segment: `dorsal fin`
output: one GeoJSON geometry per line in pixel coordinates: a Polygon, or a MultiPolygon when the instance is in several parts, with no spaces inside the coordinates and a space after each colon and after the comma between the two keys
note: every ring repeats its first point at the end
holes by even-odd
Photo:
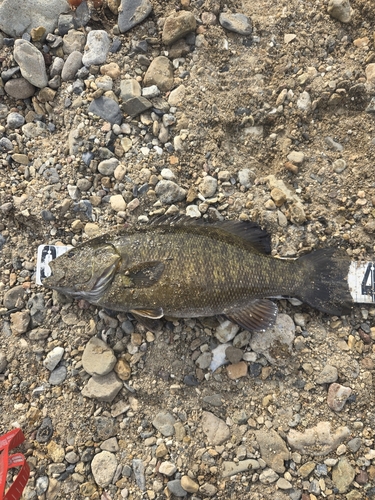
{"type": "Polygon", "coordinates": [[[169,216],[162,216],[158,217],[151,222],[152,225],[165,225],[176,226],[183,225],[218,228],[228,233],[230,233],[245,240],[253,246],[256,251],[266,254],[271,254],[271,238],[267,231],[262,229],[258,224],[252,221],[235,221],[231,220],[219,221],[212,223],[207,222],[204,220],[191,217],[185,215],[169,216]]]}

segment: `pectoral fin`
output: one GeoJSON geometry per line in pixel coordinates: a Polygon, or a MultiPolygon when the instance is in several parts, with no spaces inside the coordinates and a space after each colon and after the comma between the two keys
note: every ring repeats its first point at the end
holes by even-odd
{"type": "Polygon", "coordinates": [[[163,310],[160,306],[159,308],[151,309],[135,309],[130,311],[132,314],[152,319],[159,319],[164,316],[163,310]]]}
{"type": "Polygon", "coordinates": [[[276,320],[278,310],[275,303],[266,299],[255,299],[250,302],[244,307],[240,309],[225,313],[228,319],[240,325],[241,327],[250,331],[263,331],[273,326],[276,320]]]}
{"type": "Polygon", "coordinates": [[[129,280],[134,287],[147,287],[151,286],[157,282],[160,278],[164,270],[164,263],[157,261],[151,261],[138,264],[130,268],[126,271],[126,275],[129,280]]]}

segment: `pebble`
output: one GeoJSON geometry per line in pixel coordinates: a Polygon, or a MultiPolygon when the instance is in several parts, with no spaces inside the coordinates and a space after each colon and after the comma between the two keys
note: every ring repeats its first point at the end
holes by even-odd
{"type": "Polygon", "coordinates": [[[72,51],[67,58],[63,66],[61,73],[61,77],[62,81],[69,81],[74,79],[78,70],[82,67],[82,53],[78,51],[72,51]]]}
{"type": "Polygon", "coordinates": [[[19,311],[10,315],[11,323],[11,330],[14,335],[21,335],[27,331],[30,321],[30,315],[29,311],[19,311]]]}
{"type": "Polygon", "coordinates": [[[351,465],[349,461],[346,457],[342,457],[334,467],[332,471],[332,481],[334,485],[338,490],[339,493],[346,493],[350,485],[353,481],[355,477],[355,469],[351,465]]]}
{"type": "Polygon", "coordinates": [[[243,14],[237,13],[233,14],[229,12],[222,12],[219,17],[219,21],[221,26],[226,29],[233,32],[237,33],[241,35],[250,35],[252,32],[252,22],[250,18],[243,14]]]}
{"type": "Polygon", "coordinates": [[[199,486],[193,479],[186,475],[183,475],[181,478],[181,485],[184,490],[189,493],[195,493],[199,490],[199,486]]]}
{"type": "Polygon", "coordinates": [[[134,117],[146,111],[151,108],[153,104],[149,100],[142,96],[138,97],[135,97],[127,100],[123,105],[123,109],[124,113],[132,117],[134,117]]]}
{"type": "Polygon", "coordinates": [[[111,483],[117,468],[117,460],[115,455],[107,451],[103,451],[95,455],[91,463],[91,470],[94,477],[95,483],[104,488],[108,486],[111,483]]]}
{"type": "Polygon", "coordinates": [[[168,489],[174,496],[179,497],[185,497],[188,493],[182,488],[180,479],[174,479],[176,480],[168,481],[167,486],[168,489]]]}
{"type": "Polygon", "coordinates": [[[353,10],[350,5],[349,0],[329,0],[327,10],[330,16],[344,23],[349,23],[351,19],[353,14],[353,10]]]}
{"type": "Polygon", "coordinates": [[[22,77],[22,78],[11,79],[5,83],[4,89],[7,94],[16,99],[26,99],[34,95],[36,88],[32,84],[22,77]]]}
{"type": "Polygon", "coordinates": [[[47,491],[49,483],[49,479],[48,476],[41,476],[37,478],[35,487],[37,495],[40,496],[44,494],[47,491]]]}
{"type": "Polygon", "coordinates": [[[278,480],[279,478],[279,476],[274,470],[270,469],[266,469],[260,474],[259,478],[259,481],[263,484],[271,484],[278,480]]]}
{"type": "MultiPolygon", "coordinates": [[[[356,453],[360,448],[362,444],[362,439],[360,438],[352,438],[347,444],[347,445],[349,449],[352,453],[356,453]]],[[[1,373],[1,369],[0,371],[1,373]]]]}
{"type": "Polygon", "coordinates": [[[177,468],[174,464],[168,461],[163,461],[165,462],[162,462],[159,468],[159,473],[160,473],[169,477],[173,475],[176,472],[177,468]]]}
{"type": "Polygon", "coordinates": [[[253,171],[249,169],[246,168],[241,170],[238,173],[238,179],[240,184],[246,188],[250,188],[252,185],[255,179],[255,175],[253,171]]]}
{"type": "Polygon", "coordinates": [[[26,124],[22,126],[22,131],[27,138],[33,139],[40,136],[46,135],[47,131],[47,127],[46,126],[43,122],[38,121],[34,123],[26,123],[26,124]]]}
{"type": "Polygon", "coordinates": [[[104,376],[111,372],[116,363],[116,358],[111,348],[107,344],[97,337],[93,337],[87,343],[82,356],[82,365],[85,371],[91,375],[104,376]]]}
{"type": "Polygon", "coordinates": [[[230,348],[230,343],[224,343],[226,344],[221,344],[214,349],[212,351],[212,359],[210,367],[210,370],[213,372],[219,368],[221,366],[228,363],[228,361],[226,357],[226,351],[229,346],[230,348]]]}
{"type": "Polygon", "coordinates": [[[311,99],[310,95],[307,91],[303,91],[297,100],[297,108],[303,111],[308,111],[311,107],[311,99]]]}
{"type": "Polygon", "coordinates": [[[110,203],[112,210],[114,210],[116,212],[120,212],[125,210],[127,205],[122,195],[120,194],[116,195],[114,195],[110,197],[110,203]]]}
{"type": "Polygon", "coordinates": [[[98,116],[111,123],[120,125],[123,119],[122,112],[117,102],[110,98],[105,96],[101,96],[98,98],[93,100],[89,105],[88,112],[98,116]]]}
{"type": "Polygon", "coordinates": [[[336,173],[341,173],[346,169],[347,165],[345,160],[341,159],[338,159],[334,161],[332,165],[333,169],[336,173]]]}
{"type": "Polygon", "coordinates": [[[220,324],[216,329],[214,334],[217,339],[222,343],[226,343],[230,341],[236,336],[240,329],[239,325],[228,320],[223,320],[220,324]]]}
{"type": "Polygon", "coordinates": [[[224,461],[222,465],[222,477],[228,477],[251,470],[256,470],[260,468],[260,465],[258,461],[254,459],[249,459],[245,460],[241,460],[237,462],[228,461],[224,461]]]}
{"type": "Polygon", "coordinates": [[[228,376],[228,378],[232,380],[236,380],[238,379],[246,376],[248,372],[248,366],[246,362],[242,361],[235,364],[231,364],[226,367],[228,376]]]}
{"type": "Polygon", "coordinates": [[[43,26],[47,33],[52,33],[57,24],[57,19],[61,13],[66,11],[67,7],[66,0],[39,0],[32,3],[32,9],[29,2],[15,2],[12,0],[4,0],[0,5],[0,29],[9,36],[16,37],[20,37],[26,32],[30,33],[32,29],[38,28],[39,26],[43,26]]]}
{"type": "Polygon", "coordinates": [[[278,314],[275,325],[263,332],[254,332],[250,340],[250,347],[256,353],[264,355],[271,364],[282,363],[290,359],[292,352],[292,348],[295,336],[295,325],[291,317],[285,314],[278,314]]]}
{"type": "Polygon", "coordinates": [[[141,491],[145,491],[146,487],[145,470],[143,463],[141,459],[133,459],[132,462],[133,470],[137,485],[141,491]]]}
{"type": "Polygon", "coordinates": [[[204,177],[202,182],[200,183],[198,187],[199,191],[205,198],[209,198],[213,197],[216,192],[218,183],[217,179],[211,176],[207,176],[205,177],[204,177]]]}
{"type": "Polygon", "coordinates": [[[272,468],[275,472],[281,473],[285,472],[285,468],[284,461],[290,459],[290,453],[284,441],[275,430],[269,429],[268,431],[260,430],[255,432],[256,439],[259,444],[261,456],[268,466],[272,468]]]}
{"type": "Polygon", "coordinates": [[[177,106],[184,102],[186,92],[186,88],[185,85],[181,84],[176,88],[171,91],[168,98],[168,104],[171,106],[177,106]]]}
{"type": "Polygon", "coordinates": [[[303,152],[296,151],[292,151],[287,155],[287,159],[291,162],[298,165],[302,164],[304,162],[305,156],[303,152]]]}
{"type": "Polygon", "coordinates": [[[208,441],[208,443],[215,446],[220,445],[227,441],[230,437],[230,430],[227,424],[221,419],[217,417],[211,412],[204,411],[203,414],[201,423],[204,434],[206,434],[208,441]]]}
{"type": "Polygon", "coordinates": [[[166,437],[173,436],[175,432],[174,425],[176,422],[175,418],[170,413],[166,412],[159,412],[156,416],[152,422],[152,424],[162,435],[166,437]]]}
{"type": "Polygon", "coordinates": [[[124,33],[128,31],[135,26],[140,23],[151,13],[152,9],[152,3],[148,0],[121,0],[121,4],[119,8],[118,21],[118,27],[120,32],[124,33]]]}
{"type": "Polygon", "coordinates": [[[279,488],[283,490],[286,490],[292,488],[292,484],[287,480],[286,479],[281,477],[277,480],[276,485],[279,488]]]}
{"type": "MultiPolygon", "coordinates": [[[[369,84],[374,84],[375,82],[375,63],[371,63],[367,65],[365,69],[366,79],[369,84]]],[[[372,108],[369,108],[371,112],[372,112],[372,108]]]]}
{"type": "Polygon", "coordinates": [[[290,446],[304,454],[315,455],[325,455],[336,449],[350,435],[350,431],[348,427],[339,427],[334,431],[331,430],[331,423],[326,421],[322,421],[315,426],[307,429],[303,432],[296,431],[295,429],[291,429],[288,434],[287,439],[290,446]]]}
{"type": "Polygon", "coordinates": [[[29,83],[36,87],[42,88],[47,86],[48,80],[44,59],[40,51],[31,43],[23,39],[15,40],[14,51],[14,58],[20,67],[21,74],[29,83]]]}
{"type": "Polygon", "coordinates": [[[118,393],[121,389],[123,385],[114,372],[111,372],[104,376],[99,376],[95,375],[91,377],[85,387],[81,391],[83,396],[90,398],[96,399],[100,401],[109,402],[109,403],[113,401],[118,393]]]}
{"type": "Polygon", "coordinates": [[[186,194],[186,190],[178,186],[175,182],[168,180],[162,180],[157,183],[155,188],[155,192],[160,201],[164,204],[171,204],[176,202],[181,201],[185,198],[186,194]]]}
{"type": "Polygon", "coordinates": [[[43,362],[43,364],[47,369],[51,371],[55,369],[58,364],[61,360],[64,354],[65,350],[63,347],[57,346],[49,352],[43,362]]]}
{"type": "Polygon", "coordinates": [[[19,113],[15,112],[11,112],[7,117],[7,126],[12,129],[20,128],[25,122],[25,118],[19,113]]]}
{"type": "Polygon", "coordinates": [[[42,423],[38,429],[36,435],[36,440],[40,443],[47,443],[51,438],[53,434],[53,428],[52,421],[49,417],[45,417],[42,421],[42,423]]]}
{"type": "Polygon", "coordinates": [[[325,140],[326,145],[327,143],[328,148],[335,151],[342,152],[344,148],[343,147],[340,143],[336,142],[332,137],[326,137],[325,140]]]}
{"type": "Polygon", "coordinates": [[[106,60],[109,50],[111,42],[108,35],[106,31],[102,30],[93,30],[88,33],[84,53],[82,58],[82,62],[85,66],[98,65],[103,64],[106,60]]]}
{"type": "Polygon", "coordinates": [[[316,383],[319,384],[326,384],[336,382],[336,381],[338,377],[338,373],[337,368],[331,365],[327,364],[316,378],[316,383]]]}
{"type": "Polygon", "coordinates": [[[143,83],[145,87],[156,85],[160,91],[165,92],[172,89],[174,82],[173,70],[173,66],[171,62],[167,57],[163,56],[157,56],[151,63],[146,72],[143,83]]]}
{"type": "Polygon", "coordinates": [[[196,21],[193,13],[185,10],[181,10],[170,15],[166,18],[163,28],[162,37],[162,42],[166,45],[170,45],[174,43],[181,38],[185,36],[196,29],[196,21]]]}
{"type": "Polygon", "coordinates": [[[48,382],[52,385],[59,385],[63,383],[66,378],[67,374],[67,368],[64,366],[60,366],[51,371],[50,376],[48,382]]]}
{"type": "Polygon", "coordinates": [[[238,348],[231,346],[226,349],[225,354],[227,358],[230,362],[234,364],[238,363],[242,360],[243,356],[243,350],[238,348]]]}
{"type": "Polygon", "coordinates": [[[86,38],[85,34],[81,31],[70,29],[63,39],[63,50],[64,54],[68,55],[75,51],[82,52],[85,46],[86,38]]]}
{"type": "Polygon", "coordinates": [[[338,412],[342,410],[347,400],[352,393],[352,389],[348,387],[341,385],[337,383],[332,383],[328,390],[327,403],[330,408],[335,411],[338,412]]]}
{"type": "Polygon", "coordinates": [[[186,208],[186,215],[193,218],[200,218],[202,215],[197,206],[198,205],[188,205],[186,208]]]}
{"type": "Polygon", "coordinates": [[[98,170],[102,175],[107,176],[112,176],[114,173],[119,164],[119,160],[116,158],[110,158],[99,163],[98,168],[98,170]]]}

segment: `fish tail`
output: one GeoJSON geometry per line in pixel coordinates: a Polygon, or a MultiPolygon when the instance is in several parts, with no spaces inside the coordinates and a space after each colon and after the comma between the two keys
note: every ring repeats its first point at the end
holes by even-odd
{"type": "Polygon", "coordinates": [[[314,251],[299,258],[296,263],[303,270],[304,276],[303,283],[304,281],[303,289],[299,291],[299,297],[302,301],[323,312],[334,315],[344,315],[349,313],[354,304],[353,299],[350,293],[347,279],[350,265],[350,260],[337,256],[337,250],[333,248],[328,248],[314,251]]]}

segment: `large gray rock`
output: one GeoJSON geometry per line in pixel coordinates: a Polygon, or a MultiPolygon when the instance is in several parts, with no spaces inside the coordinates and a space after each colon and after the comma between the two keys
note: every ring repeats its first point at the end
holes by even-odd
{"type": "Polygon", "coordinates": [[[120,108],[116,101],[112,99],[107,97],[102,96],[92,101],[88,109],[89,112],[99,116],[105,120],[113,124],[114,123],[120,125],[122,121],[122,113],[120,108]]]}
{"type": "Polygon", "coordinates": [[[45,28],[47,33],[53,32],[57,24],[58,16],[69,9],[69,3],[65,0],[3,0],[0,4],[0,29],[10,36],[15,37],[19,37],[26,32],[30,33],[32,29],[41,26],[45,28]]]}
{"type": "Polygon", "coordinates": [[[122,33],[126,32],[144,20],[150,13],[152,9],[152,3],[148,0],[122,0],[121,5],[119,9],[118,24],[119,29],[122,33]]]}
{"type": "Polygon", "coordinates": [[[21,74],[28,82],[37,87],[42,88],[47,87],[48,79],[44,59],[40,51],[31,43],[23,39],[15,40],[14,53],[14,58],[20,67],[21,74]]]}

